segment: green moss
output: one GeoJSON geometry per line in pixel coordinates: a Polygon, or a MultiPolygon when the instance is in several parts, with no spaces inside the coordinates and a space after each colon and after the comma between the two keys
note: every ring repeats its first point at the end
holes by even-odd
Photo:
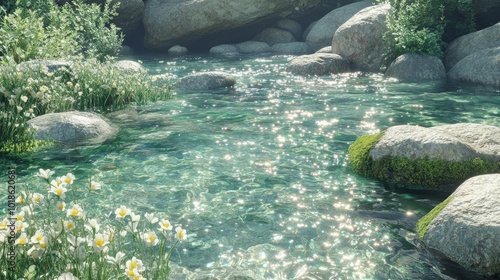
{"type": "Polygon", "coordinates": [[[423,186],[441,191],[453,191],[456,186],[471,177],[483,174],[494,173],[500,172],[500,163],[477,158],[466,161],[454,162],[437,159],[430,159],[426,158],[420,159],[411,159],[404,157],[386,157],[372,163],[372,170],[370,175],[386,182],[417,186],[423,186]]]}
{"type": "Polygon", "coordinates": [[[434,219],[444,208],[452,199],[452,197],[451,196],[439,204],[434,208],[426,215],[419,220],[416,225],[417,231],[421,240],[423,240],[424,237],[427,231],[430,224],[434,219]]]}
{"type": "Polygon", "coordinates": [[[20,142],[7,141],[3,143],[0,143],[0,153],[15,153],[19,155],[29,152],[33,152],[53,147],[55,143],[50,141],[34,140],[28,140],[30,141],[20,142]]]}
{"type": "Polygon", "coordinates": [[[380,133],[372,135],[365,135],[361,136],[349,147],[348,152],[350,165],[354,172],[367,176],[372,176],[372,164],[373,162],[369,154],[369,153],[372,148],[379,140],[383,135],[383,133],[380,133]]]}

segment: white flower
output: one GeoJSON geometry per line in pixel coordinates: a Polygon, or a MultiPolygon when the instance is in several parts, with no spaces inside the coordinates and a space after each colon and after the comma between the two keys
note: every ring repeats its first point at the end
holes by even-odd
{"type": "Polygon", "coordinates": [[[84,212],[82,208],[79,205],[75,204],[71,208],[67,210],[67,216],[79,217],[82,218],[84,214],[84,212]]]}
{"type": "Polygon", "coordinates": [[[133,222],[137,222],[137,224],[140,220],[140,215],[136,215],[132,212],[130,212],[131,220],[133,222]]]}
{"type": "Polygon", "coordinates": [[[91,181],[90,186],[90,190],[94,190],[93,191],[101,189],[101,184],[93,181],[91,181]]]}
{"type": "Polygon", "coordinates": [[[27,252],[27,255],[33,258],[33,259],[37,259],[43,254],[44,250],[44,249],[41,248],[36,246],[32,246],[27,252]]]}
{"type": "Polygon", "coordinates": [[[175,232],[176,230],[176,238],[178,238],[180,240],[185,240],[187,239],[187,235],[186,230],[181,228],[182,227],[176,227],[175,232]]]}
{"type": "Polygon", "coordinates": [[[70,231],[74,229],[75,228],[75,224],[72,220],[68,220],[63,222],[64,228],[66,231],[70,231]]]}
{"type": "Polygon", "coordinates": [[[37,230],[35,234],[31,238],[31,243],[34,244],[39,244],[40,242],[44,237],[44,232],[41,230],[37,230]]]}
{"type": "Polygon", "coordinates": [[[52,193],[59,197],[60,199],[64,199],[65,197],[65,192],[68,190],[65,188],[65,184],[62,184],[54,186],[52,183],[50,187],[49,193],[52,193]]]}
{"type": "Polygon", "coordinates": [[[64,211],[66,206],[66,203],[63,201],[58,201],[56,204],[56,208],[61,211],[64,211]]]}
{"type": "Polygon", "coordinates": [[[23,221],[24,219],[25,213],[24,211],[20,211],[17,215],[14,216],[17,222],[18,221],[23,221]]]}
{"type": "Polygon", "coordinates": [[[147,247],[156,246],[159,242],[158,238],[155,232],[153,231],[152,231],[142,234],[142,238],[145,243],[147,247]]]}
{"type": "Polygon", "coordinates": [[[108,240],[107,236],[106,236],[102,234],[96,234],[95,237],[89,246],[91,246],[94,248],[94,252],[96,252],[98,253],[104,250],[109,243],[108,240]]]}
{"type": "Polygon", "coordinates": [[[126,231],[131,232],[132,232],[132,233],[137,231],[137,227],[138,223],[130,222],[126,225],[125,229],[126,231]]]}
{"type": "Polygon", "coordinates": [[[71,173],[67,173],[67,175],[62,177],[63,178],[61,178],[63,182],[70,185],[73,184],[74,180],[76,179],[74,175],[71,173]]]}
{"type": "Polygon", "coordinates": [[[7,218],[5,218],[1,221],[3,222],[0,222],[0,231],[8,229],[7,228],[8,222],[9,222],[7,218]]]}
{"type": "Polygon", "coordinates": [[[69,272],[64,272],[66,273],[62,273],[56,280],[78,280],[78,278],[73,275],[73,274],[69,272]]]}
{"type": "Polygon", "coordinates": [[[120,207],[115,210],[116,219],[122,219],[131,213],[130,209],[129,209],[125,206],[121,205],[120,207]]]}
{"type": "Polygon", "coordinates": [[[145,268],[141,260],[137,259],[136,257],[132,257],[132,259],[127,261],[126,264],[126,269],[128,270],[132,270],[136,269],[139,273],[144,271],[145,269],[145,268]]]}
{"type": "Polygon", "coordinates": [[[19,237],[19,238],[15,240],[15,245],[27,245],[28,243],[28,238],[25,232],[23,232],[19,237]]]}
{"type": "Polygon", "coordinates": [[[22,101],[26,103],[28,101],[28,97],[24,95],[23,94],[20,98],[22,101]]]}
{"type": "Polygon", "coordinates": [[[77,247],[85,241],[85,239],[80,237],[77,238],[71,234],[69,234],[67,238],[68,242],[74,247],[77,247]]]}
{"type": "Polygon", "coordinates": [[[145,217],[149,222],[150,223],[152,224],[158,222],[159,219],[153,215],[155,214],[153,213],[147,213],[144,215],[145,217]]]}
{"type": "Polygon", "coordinates": [[[53,173],[55,172],[49,169],[43,170],[45,169],[39,169],[39,172],[36,174],[34,175],[45,179],[49,179],[51,175],[55,174],[53,173]]]}
{"type": "Polygon", "coordinates": [[[15,201],[16,203],[21,204],[25,203],[25,201],[24,196],[20,195],[22,196],[18,196],[15,201]]]}
{"type": "Polygon", "coordinates": [[[39,193],[35,193],[33,194],[31,199],[33,203],[38,204],[38,203],[43,202],[44,198],[44,196],[39,193]]]}
{"type": "Polygon", "coordinates": [[[54,180],[53,180],[50,182],[51,186],[55,186],[56,187],[62,185],[66,185],[62,180],[62,178],[60,177],[58,177],[54,180]]]}
{"type": "Polygon", "coordinates": [[[96,219],[91,219],[87,222],[89,222],[89,224],[84,226],[86,227],[88,231],[93,232],[93,231],[98,232],[100,228],[100,226],[96,219]]]}
{"type": "Polygon", "coordinates": [[[18,111],[19,112],[23,110],[24,109],[20,106],[16,106],[16,107],[18,111]]]}
{"type": "Polygon", "coordinates": [[[110,263],[118,265],[120,265],[121,262],[125,255],[125,253],[121,252],[117,252],[117,253],[115,257],[107,256],[106,257],[107,262],[110,263]]]}
{"type": "Polygon", "coordinates": [[[173,228],[172,224],[167,219],[163,219],[159,222],[160,228],[158,229],[164,231],[168,230],[172,230],[173,228]]]}

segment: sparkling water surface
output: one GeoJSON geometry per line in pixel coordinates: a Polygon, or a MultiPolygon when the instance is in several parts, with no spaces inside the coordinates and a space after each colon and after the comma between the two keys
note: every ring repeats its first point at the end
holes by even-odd
{"type": "Polygon", "coordinates": [[[315,77],[296,76],[284,71],[290,56],[241,57],[179,56],[138,56],[151,74],[165,74],[174,82],[192,72],[205,71],[224,71],[237,77],[237,84],[233,89],[193,92],[175,91],[174,99],[107,116],[122,128],[116,139],[99,146],[71,147],[40,152],[19,159],[3,158],[0,165],[16,164],[20,179],[36,173],[39,168],[55,169],[59,175],[74,171],[78,179],[92,176],[103,184],[102,195],[93,200],[97,211],[108,213],[123,204],[140,213],[155,212],[188,229],[188,238],[173,254],[174,269],[171,279],[191,279],[208,276],[224,279],[233,276],[248,276],[254,279],[483,279],[452,263],[429,253],[416,237],[415,222],[446,197],[440,194],[392,189],[376,180],[355,175],[348,168],[347,149],[359,135],[378,132],[394,125],[409,124],[425,126],[469,122],[500,126],[500,96],[498,91],[477,86],[450,84],[439,82],[411,84],[397,82],[377,74],[354,73],[315,77]]]}

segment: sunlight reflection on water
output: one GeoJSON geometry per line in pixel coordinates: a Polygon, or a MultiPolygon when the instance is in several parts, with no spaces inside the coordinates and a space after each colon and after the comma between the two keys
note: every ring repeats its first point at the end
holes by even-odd
{"type": "Polygon", "coordinates": [[[36,171],[38,167],[57,169],[66,172],[76,170],[83,176],[95,175],[106,187],[103,196],[97,198],[95,211],[108,212],[123,204],[143,212],[159,212],[187,228],[189,238],[173,255],[173,262],[188,270],[181,272],[189,278],[247,276],[259,279],[438,279],[444,269],[437,259],[422,249],[416,239],[414,223],[438,202],[439,198],[394,192],[383,187],[380,182],[352,174],[347,166],[347,148],[359,135],[378,132],[396,124],[417,124],[425,126],[457,122],[475,122],[499,125],[499,98],[444,91],[436,84],[400,85],[379,75],[356,73],[316,77],[300,77],[286,74],[284,70],[289,56],[260,58],[215,58],[211,57],[141,58],[151,72],[166,75],[174,80],[194,71],[217,70],[229,72],[237,77],[238,82],[233,93],[212,91],[204,92],[176,93],[174,100],[149,105],[138,109],[139,121],[123,121],[120,134],[116,140],[101,148],[84,148],[68,151],[68,159],[61,158],[61,151],[43,153],[44,162],[34,156],[36,163],[26,166],[26,172],[36,171]],[[72,158],[76,155],[84,159],[76,164],[72,158]]]}

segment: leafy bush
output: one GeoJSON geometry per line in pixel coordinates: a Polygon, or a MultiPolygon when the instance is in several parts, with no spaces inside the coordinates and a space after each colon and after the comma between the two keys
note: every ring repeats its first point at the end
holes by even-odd
{"type": "Polygon", "coordinates": [[[28,11],[16,10],[4,18],[2,26],[0,30],[0,50],[4,56],[0,58],[4,64],[16,64],[25,61],[40,58],[68,57],[75,54],[77,45],[74,33],[68,27],[68,25],[61,22],[60,28],[45,27],[43,23],[43,18],[33,11],[28,11]]]}
{"type": "Polygon", "coordinates": [[[444,20],[443,15],[444,7],[441,0],[417,0],[413,1],[401,0],[390,0],[392,11],[388,21],[388,32],[384,35],[389,47],[387,56],[386,58],[388,64],[397,57],[405,53],[421,53],[440,57],[443,53],[443,44],[441,40],[444,30],[444,20]]]}
{"type": "Polygon", "coordinates": [[[94,59],[81,60],[73,60],[71,70],[64,68],[49,73],[47,67],[39,66],[3,66],[0,76],[0,151],[13,150],[12,145],[17,143],[16,151],[24,150],[33,144],[32,130],[26,122],[33,117],[53,112],[61,112],[73,110],[92,111],[109,111],[122,108],[131,103],[138,105],[143,105],[147,103],[170,98],[171,93],[165,80],[152,78],[145,72],[135,72],[123,70],[113,66],[112,62],[100,62],[94,59]],[[24,146],[18,143],[26,143],[24,146]]]}
{"type": "Polygon", "coordinates": [[[17,8],[3,18],[0,31],[0,51],[3,55],[1,59],[3,63],[17,63],[34,59],[61,58],[79,53],[89,58],[95,58],[102,61],[117,54],[124,38],[115,25],[110,23],[111,19],[116,15],[115,7],[106,2],[102,8],[95,4],[86,4],[81,0],[75,0],[62,6],[57,6],[53,0],[39,0],[33,1],[19,0],[15,3],[17,8]]]}
{"type": "Polygon", "coordinates": [[[91,200],[104,187],[99,183],[91,180],[82,180],[78,187],[78,179],[71,173],[53,179],[54,171],[40,169],[36,175],[45,182],[42,192],[36,192],[27,187],[25,191],[12,195],[20,208],[7,215],[4,219],[0,219],[0,250],[5,254],[13,248],[16,259],[12,268],[6,257],[0,260],[0,267],[4,268],[0,273],[2,279],[69,279],[95,279],[99,280],[116,279],[167,279],[169,272],[169,260],[176,245],[187,238],[186,230],[177,225],[174,232],[174,227],[165,216],[160,218],[157,213],[147,213],[142,217],[127,207],[122,205],[113,212],[108,214],[97,212],[91,200]],[[14,230],[9,226],[11,221],[15,222],[14,230]],[[10,238],[15,240],[14,244],[7,243],[10,238]]]}
{"type": "Polygon", "coordinates": [[[391,3],[392,10],[391,14],[388,18],[388,30],[384,37],[388,44],[388,49],[386,55],[386,65],[390,64],[396,57],[405,53],[419,53],[442,57],[445,44],[443,38],[446,30],[447,41],[474,30],[474,18],[471,0],[387,0],[391,3]]]}

